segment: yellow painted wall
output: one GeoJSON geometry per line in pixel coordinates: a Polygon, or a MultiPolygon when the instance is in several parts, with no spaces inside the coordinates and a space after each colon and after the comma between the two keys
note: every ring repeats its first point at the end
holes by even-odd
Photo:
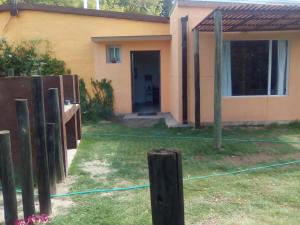
{"type": "MultiPolygon", "coordinates": [[[[222,113],[224,122],[232,123],[233,122],[263,122],[300,120],[300,104],[297,104],[300,98],[300,60],[300,32],[280,32],[248,33],[238,33],[224,34],[224,39],[229,40],[276,40],[280,39],[285,40],[289,40],[290,46],[290,67],[288,91],[288,96],[256,96],[234,97],[223,97],[222,103],[223,107],[222,113]]],[[[214,114],[214,74],[215,50],[214,35],[211,33],[201,33],[199,38],[200,46],[200,73],[201,107],[201,121],[204,123],[212,123],[214,114]]],[[[176,7],[171,18],[171,34],[172,32],[172,27],[176,26],[179,28],[173,30],[175,36],[178,36],[178,44],[180,47],[181,41],[181,25],[177,25],[177,20],[184,16],[189,15],[188,30],[188,83],[189,87],[188,100],[189,121],[194,123],[194,74],[193,51],[194,43],[192,29],[203,19],[212,12],[213,8],[185,7],[176,7]]],[[[172,60],[181,62],[181,48],[178,52],[178,46],[172,44],[171,53],[172,51],[172,60]]],[[[182,102],[179,100],[178,105],[179,114],[173,113],[177,120],[181,121],[182,106],[182,102]]],[[[179,71],[176,73],[178,84],[181,88],[181,64],[179,71]]]]}
{"type": "Polygon", "coordinates": [[[107,77],[112,80],[113,85],[114,89],[116,103],[116,111],[120,113],[129,113],[132,111],[131,76],[131,66],[130,51],[146,51],[151,50],[160,51],[161,65],[161,112],[169,112],[169,85],[170,63],[170,41],[147,41],[145,42],[125,42],[103,43],[95,43],[94,47],[96,78],[101,79],[107,77]],[[106,58],[103,54],[106,50],[106,45],[117,45],[121,47],[121,64],[110,64],[106,63],[106,58]]]}
{"type": "MultiPolygon", "coordinates": [[[[300,92],[298,91],[300,87],[300,66],[299,62],[300,54],[300,32],[262,32],[258,33],[238,33],[224,34],[224,40],[288,40],[290,44],[290,52],[288,94],[287,96],[244,96],[222,97],[223,108],[222,113],[224,122],[232,123],[233,122],[263,122],[300,120],[300,105],[296,104],[300,96],[300,92]]],[[[200,60],[201,66],[201,120],[206,123],[210,123],[213,122],[213,112],[214,64],[215,60],[214,51],[215,46],[214,39],[214,34],[200,34],[201,49],[200,47],[201,56],[200,60]]],[[[194,95],[190,97],[194,99],[194,95]]]]}
{"type": "MultiPolygon", "coordinates": [[[[128,93],[130,91],[129,80],[126,81],[124,86],[120,85],[120,80],[114,78],[125,71],[118,71],[115,67],[111,67],[101,64],[94,59],[95,55],[95,44],[91,41],[91,37],[104,36],[126,36],[149,35],[169,35],[169,24],[165,23],[159,23],[110,18],[85,16],[66,14],[31,11],[20,11],[18,17],[12,17],[7,25],[10,14],[7,12],[0,13],[0,35],[6,38],[10,41],[14,41],[28,39],[44,39],[49,41],[51,45],[56,57],[65,61],[68,68],[72,69],[72,73],[77,74],[88,82],[93,78],[100,78],[113,79],[113,83],[116,91],[116,100],[115,105],[118,113],[130,112],[129,107],[131,103],[131,98],[128,93]],[[5,29],[3,30],[4,24],[7,24],[5,29]],[[119,97],[126,93],[123,98],[119,97]]],[[[140,43],[131,47],[136,48],[146,48],[150,50],[151,46],[156,50],[158,47],[153,43],[140,43]]],[[[160,43],[160,49],[162,50],[166,63],[169,57],[166,43],[160,43]]],[[[130,63],[126,59],[122,65],[126,70],[125,76],[129,78],[129,73],[130,63]]],[[[168,110],[167,95],[164,95],[163,103],[167,103],[162,108],[168,110]]],[[[168,77],[168,71],[165,67],[170,64],[166,64],[162,72],[164,77],[168,77]]],[[[97,53],[104,58],[106,54],[105,50],[100,48],[101,52],[97,53]]],[[[125,44],[127,51],[129,50],[130,46],[125,44]]]]}
{"type": "Polygon", "coordinates": [[[5,29],[9,22],[10,18],[10,13],[8,12],[2,12],[4,13],[0,13],[0,37],[3,36],[4,29],[5,29]]]}
{"type": "MultiPolygon", "coordinates": [[[[194,122],[194,95],[193,38],[192,29],[213,10],[212,8],[182,7],[175,7],[170,19],[170,24],[157,23],[98,17],[94,17],[54,13],[26,11],[21,11],[19,17],[11,17],[8,12],[0,12],[0,36],[12,41],[37,38],[49,40],[57,57],[64,60],[73,73],[78,74],[88,82],[91,78],[107,78],[112,80],[116,97],[115,108],[117,113],[126,113],[131,112],[131,85],[130,62],[130,51],[145,50],[159,50],[161,54],[161,78],[162,112],[171,112],[177,121],[182,121],[181,62],[181,25],[180,18],[189,15],[188,30],[188,89],[189,121],[194,122]],[[116,44],[122,45],[122,64],[106,64],[106,45],[111,43],[96,44],[91,41],[91,37],[104,36],[165,35],[172,34],[172,41],[122,42],[116,44]]],[[[300,119],[300,104],[296,104],[300,97],[300,65],[299,61],[300,55],[300,32],[271,32],[267,33],[244,33],[226,34],[224,39],[233,40],[276,39],[288,39],[291,45],[290,60],[289,91],[288,96],[230,97],[223,97],[223,121],[228,122],[257,121],[291,120],[300,119]]],[[[213,94],[214,72],[214,36],[210,33],[201,33],[200,38],[200,59],[201,117],[201,122],[213,122],[213,94]]]]}
{"type": "Polygon", "coordinates": [[[182,41],[181,34],[181,17],[188,15],[189,19],[188,24],[188,106],[189,120],[194,122],[194,80],[193,47],[193,36],[192,29],[213,10],[209,8],[202,9],[195,7],[178,7],[176,6],[170,18],[170,31],[172,35],[171,56],[171,63],[170,88],[170,92],[172,95],[172,97],[170,93],[170,110],[177,121],[182,121],[182,70],[182,62],[181,45],[182,41]]]}
{"type": "Polygon", "coordinates": [[[180,27],[180,19],[178,16],[178,8],[175,8],[170,18],[170,32],[172,36],[171,45],[171,47],[170,52],[171,50],[170,59],[171,64],[170,67],[170,72],[169,83],[170,81],[169,90],[169,102],[170,111],[174,117],[177,121],[182,121],[182,112],[180,108],[181,104],[182,106],[182,102],[181,95],[182,95],[181,88],[181,73],[180,71],[181,67],[181,63],[180,56],[181,58],[181,53],[180,49],[181,43],[180,34],[181,36],[180,27]]]}

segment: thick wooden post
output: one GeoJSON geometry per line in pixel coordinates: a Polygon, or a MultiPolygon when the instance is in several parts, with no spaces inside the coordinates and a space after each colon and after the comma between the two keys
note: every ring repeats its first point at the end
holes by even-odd
{"type": "Polygon", "coordinates": [[[215,11],[214,15],[215,31],[215,45],[216,43],[215,52],[215,71],[214,92],[214,146],[216,150],[220,150],[222,146],[222,98],[221,93],[222,93],[221,89],[222,87],[221,80],[221,76],[222,70],[221,72],[222,64],[222,47],[223,43],[222,32],[222,13],[219,11],[215,11]]]}
{"type": "Polygon", "coordinates": [[[17,210],[16,189],[15,185],[13,165],[11,151],[11,147],[10,132],[8,131],[0,131],[0,175],[2,187],[3,196],[4,204],[5,224],[8,225],[14,225],[16,221],[18,218],[17,210]]]}
{"type": "Polygon", "coordinates": [[[23,206],[24,218],[27,218],[35,214],[34,190],[32,159],[31,131],[30,126],[29,116],[28,103],[26,99],[18,99],[14,102],[16,102],[16,108],[17,118],[18,130],[20,142],[21,168],[21,174],[22,196],[23,206]]]}
{"type": "Polygon", "coordinates": [[[56,194],[56,170],[55,151],[55,124],[53,123],[47,123],[47,141],[48,159],[49,173],[50,189],[50,193],[52,194],[56,194]]]}
{"type": "Polygon", "coordinates": [[[55,124],[55,144],[56,172],[56,176],[57,182],[61,182],[64,181],[65,177],[65,168],[63,156],[63,149],[61,127],[61,118],[60,111],[59,98],[58,89],[56,88],[52,88],[48,90],[48,98],[50,106],[51,111],[49,112],[50,118],[50,122],[55,124]]]}
{"type": "Polygon", "coordinates": [[[150,181],[151,195],[152,217],[153,225],[184,225],[184,211],[183,188],[182,169],[181,160],[181,156],[180,152],[174,151],[161,150],[157,150],[148,153],[149,175],[150,181]]]}
{"type": "Polygon", "coordinates": [[[199,44],[199,32],[198,30],[194,30],[194,77],[195,101],[195,126],[196,128],[200,128],[200,56],[199,51],[200,53],[199,44]]]}
{"type": "Polygon", "coordinates": [[[188,122],[188,92],[187,69],[187,28],[188,16],[181,18],[182,28],[182,119],[184,124],[187,124],[188,122]]]}
{"type": "Polygon", "coordinates": [[[49,179],[48,162],[46,142],[46,135],[45,118],[44,99],[44,95],[42,77],[38,76],[34,76],[32,79],[33,83],[33,99],[34,109],[35,127],[36,137],[34,138],[36,150],[37,179],[38,185],[38,189],[40,209],[40,213],[50,215],[52,210],[51,209],[50,188],[49,179]]]}

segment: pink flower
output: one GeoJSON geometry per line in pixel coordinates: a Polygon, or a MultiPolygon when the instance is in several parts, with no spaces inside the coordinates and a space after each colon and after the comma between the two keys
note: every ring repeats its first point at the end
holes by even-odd
{"type": "Polygon", "coordinates": [[[34,215],[29,217],[28,218],[23,220],[19,220],[15,222],[15,225],[30,225],[34,224],[36,225],[43,224],[47,224],[49,221],[49,217],[47,215],[43,215],[37,216],[34,215]]]}

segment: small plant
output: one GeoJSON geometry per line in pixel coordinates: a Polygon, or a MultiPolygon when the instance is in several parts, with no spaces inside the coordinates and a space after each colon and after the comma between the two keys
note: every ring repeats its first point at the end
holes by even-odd
{"type": "Polygon", "coordinates": [[[79,81],[80,97],[80,101],[81,109],[82,119],[83,121],[87,121],[91,119],[90,117],[91,113],[91,109],[90,104],[91,97],[88,92],[86,88],[86,87],[85,83],[83,79],[80,79],[79,81]]]}
{"type": "Polygon", "coordinates": [[[112,85],[110,80],[103,79],[100,81],[91,79],[92,93],[92,97],[88,92],[84,82],[81,78],[80,83],[80,94],[82,114],[82,118],[86,121],[91,120],[96,121],[100,119],[107,119],[111,118],[114,114],[114,98],[112,85]]]}
{"type": "Polygon", "coordinates": [[[40,56],[40,61],[39,65],[40,71],[39,71],[41,75],[56,75],[71,74],[71,73],[70,69],[66,69],[65,61],[59,60],[51,56],[50,52],[47,52],[40,56]]]}

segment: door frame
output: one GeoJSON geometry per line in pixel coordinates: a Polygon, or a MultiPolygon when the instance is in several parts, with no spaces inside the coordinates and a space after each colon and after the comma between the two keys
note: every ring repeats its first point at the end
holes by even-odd
{"type": "Polygon", "coordinates": [[[130,55],[131,79],[131,89],[132,107],[132,113],[135,113],[135,105],[134,101],[135,97],[134,90],[134,62],[133,57],[135,53],[142,53],[140,52],[149,53],[158,53],[158,58],[159,62],[158,67],[159,65],[159,112],[161,112],[161,103],[162,101],[161,96],[162,98],[161,91],[161,55],[161,51],[159,50],[133,50],[135,51],[130,51],[130,55]]]}

